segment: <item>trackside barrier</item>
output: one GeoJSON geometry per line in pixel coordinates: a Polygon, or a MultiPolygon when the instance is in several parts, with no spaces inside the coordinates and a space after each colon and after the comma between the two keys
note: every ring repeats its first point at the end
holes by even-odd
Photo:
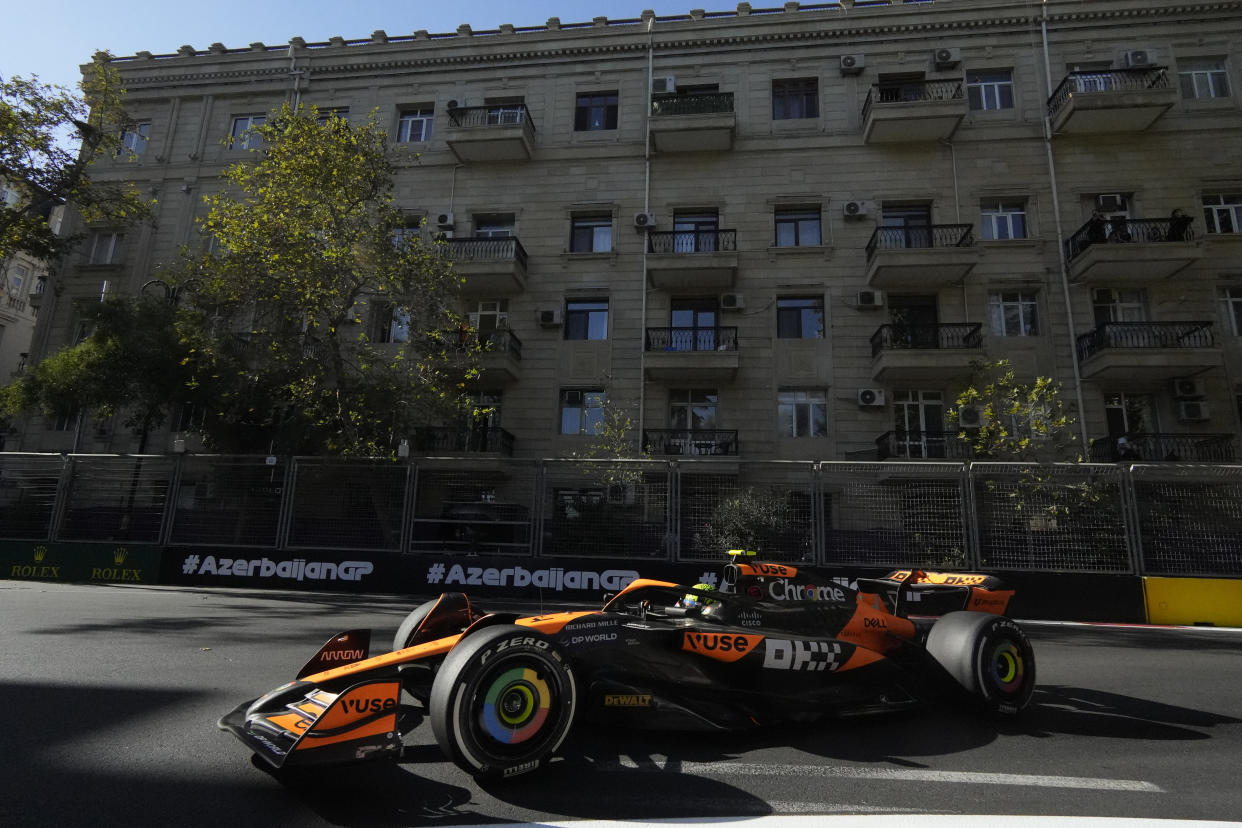
{"type": "Polygon", "coordinates": [[[616,461],[518,460],[489,455],[404,461],[199,455],[169,456],[63,455],[0,453],[0,559],[7,577],[108,579],[110,559],[119,579],[156,577],[144,550],[163,550],[161,580],[315,586],[380,590],[435,590],[435,569],[446,583],[461,566],[462,588],[581,591],[584,596],[622,571],[665,572],[695,578],[717,568],[722,547],[756,548],[769,560],[859,573],[897,567],[984,569],[1025,577],[1098,576],[1092,604],[1113,617],[1144,615],[1149,607],[1137,575],[1242,579],[1242,466],[1174,464],[1070,464],[1050,466],[973,462],[744,462],[732,457],[616,461]],[[1139,589],[1119,588],[1110,576],[1128,577],[1139,589]],[[114,561],[115,552],[144,565],[127,567],[114,561]],[[91,566],[68,563],[89,556],[91,566]]]}

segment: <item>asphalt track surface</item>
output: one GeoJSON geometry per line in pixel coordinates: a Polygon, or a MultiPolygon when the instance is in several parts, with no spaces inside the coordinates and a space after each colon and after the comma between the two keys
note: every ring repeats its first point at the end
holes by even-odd
{"type": "Polygon", "coordinates": [[[243,746],[214,725],[223,712],[288,680],[324,640],[345,628],[374,627],[380,647],[418,598],[308,593],[0,581],[0,826],[382,826],[679,819],[792,818],[831,815],[998,814],[1242,820],[1242,631],[1031,624],[1027,628],[1038,655],[1039,687],[1025,719],[999,729],[968,714],[936,708],[743,734],[709,736],[577,729],[565,746],[563,759],[539,774],[484,788],[442,758],[426,726],[415,734],[401,762],[353,765],[278,779],[252,765],[243,746]]]}

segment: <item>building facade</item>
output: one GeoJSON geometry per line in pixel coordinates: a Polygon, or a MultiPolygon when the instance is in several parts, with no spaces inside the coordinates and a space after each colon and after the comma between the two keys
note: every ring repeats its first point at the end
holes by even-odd
{"type": "MultiPolygon", "coordinates": [[[[93,227],[40,319],[36,357],[71,343],[80,335],[76,309],[108,290],[137,292],[185,247],[206,249],[195,223],[225,166],[244,157],[243,130],[289,99],[363,119],[375,110],[390,129],[398,203],[440,235],[464,278],[463,308],[494,341],[477,394],[496,408],[484,441],[454,446],[531,458],[568,456],[589,440],[605,401],[628,408],[653,455],[753,460],[957,458],[948,412],[980,360],[1010,359],[1020,377],[1050,376],[1060,382],[1092,459],[1232,460],[1242,405],[1242,151],[1238,63],[1242,56],[1242,2],[1149,3],[1144,0],[944,0],[933,3],[847,2],[735,10],[539,26],[405,35],[200,50],[117,58],[137,127],[127,138],[129,157],[96,174],[131,180],[160,200],[155,223],[138,228],[93,227]]],[[[110,425],[39,419],[9,439],[9,450],[128,451],[138,438],[110,425]]],[[[406,336],[399,316],[365,321],[381,339],[406,336]]],[[[444,444],[407,435],[414,453],[443,452],[444,444]]],[[[175,416],[164,445],[180,440],[175,416]]]]}

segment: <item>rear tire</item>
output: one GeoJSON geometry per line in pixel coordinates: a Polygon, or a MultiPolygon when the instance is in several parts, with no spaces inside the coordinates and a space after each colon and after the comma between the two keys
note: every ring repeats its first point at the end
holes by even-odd
{"type": "Polygon", "coordinates": [[[1017,715],[1029,702],[1035,686],[1036,673],[1034,652],[1025,634],[1016,622],[1002,616],[978,612],[960,611],[949,613],[934,623],[927,640],[927,650],[970,695],[982,703],[989,713],[1006,716],[1017,715]]]}
{"type": "Polygon", "coordinates": [[[576,684],[572,673],[548,637],[528,628],[506,625],[486,628],[470,635],[450,651],[434,679],[430,700],[430,719],[437,742],[447,757],[478,779],[498,779],[532,771],[542,766],[563,741],[572,724],[576,708],[576,684]]]}
{"type": "Polygon", "coordinates": [[[409,642],[418,627],[440,600],[436,599],[424,603],[410,612],[399,626],[393,640],[392,652],[410,647],[409,642]]]}

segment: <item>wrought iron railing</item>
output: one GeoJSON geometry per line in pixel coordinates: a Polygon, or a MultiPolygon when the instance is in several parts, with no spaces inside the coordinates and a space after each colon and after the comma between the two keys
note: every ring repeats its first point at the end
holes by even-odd
{"type": "Polygon", "coordinates": [[[893,430],[885,433],[876,439],[877,460],[898,459],[971,459],[974,453],[969,443],[959,438],[958,432],[893,430]]]}
{"type": "Polygon", "coordinates": [[[646,351],[737,351],[737,327],[677,327],[669,328],[647,328],[646,339],[646,351]]]}
{"type": "Polygon", "coordinates": [[[871,337],[872,355],[875,356],[885,350],[913,349],[924,350],[942,350],[975,349],[982,347],[981,323],[913,324],[883,324],[871,337]]]}
{"type": "Polygon", "coordinates": [[[1170,243],[1195,241],[1192,216],[1158,219],[1093,218],[1080,227],[1066,242],[1066,259],[1071,262],[1093,244],[1144,243],[1170,243]]]}
{"type": "Polygon", "coordinates": [[[643,440],[644,450],[652,455],[683,456],[717,456],[738,454],[738,432],[734,430],[702,430],[648,429],[643,431],[643,440]]]}
{"type": "Polygon", "coordinates": [[[483,128],[522,125],[534,133],[535,129],[528,109],[521,103],[455,108],[447,109],[450,124],[455,127],[472,128],[483,128]]]}
{"type": "Polygon", "coordinates": [[[521,361],[522,355],[522,342],[512,331],[495,329],[484,333],[480,336],[480,340],[487,348],[490,353],[504,354],[517,361],[521,361]]]}
{"type": "Polygon", "coordinates": [[[1129,433],[1093,438],[1090,445],[1090,462],[1139,462],[1162,461],[1206,462],[1232,462],[1235,458],[1233,443],[1233,434],[1147,433],[1129,433]]]}
{"type": "Polygon", "coordinates": [[[462,263],[485,262],[514,262],[524,270],[527,265],[527,252],[516,237],[467,237],[461,238],[445,239],[446,255],[451,261],[462,263]]]}
{"type": "Polygon", "coordinates": [[[695,93],[680,93],[653,98],[651,106],[652,117],[709,114],[726,114],[734,112],[734,97],[732,92],[697,92],[695,93]]]}
{"type": "Polygon", "coordinates": [[[1189,321],[1185,322],[1110,322],[1078,337],[1076,342],[1078,357],[1080,362],[1107,348],[1150,349],[1209,348],[1216,344],[1212,321],[1189,321]]]}
{"type": "Polygon", "coordinates": [[[877,84],[872,86],[862,108],[862,120],[865,122],[874,104],[907,103],[964,99],[963,81],[959,80],[913,80],[900,83],[877,84]]]}
{"type": "Polygon", "coordinates": [[[712,252],[736,252],[736,230],[720,230],[651,231],[647,233],[648,243],[648,252],[655,254],[670,254],[712,252]]]}
{"type": "Polygon", "coordinates": [[[409,441],[411,455],[432,455],[450,453],[491,453],[506,456],[513,456],[515,437],[501,427],[486,427],[466,428],[450,426],[425,426],[416,428],[412,431],[409,441]]]}
{"type": "Polygon", "coordinates": [[[865,248],[868,261],[872,259],[878,250],[920,249],[960,247],[970,247],[974,245],[973,226],[968,224],[951,224],[947,225],[935,225],[896,227],[878,226],[865,248]]]}
{"type": "Polygon", "coordinates": [[[1069,72],[1049,98],[1047,111],[1050,118],[1054,118],[1073,96],[1113,92],[1138,91],[1169,88],[1171,84],[1167,69],[1160,67],[1069,72]]]}

